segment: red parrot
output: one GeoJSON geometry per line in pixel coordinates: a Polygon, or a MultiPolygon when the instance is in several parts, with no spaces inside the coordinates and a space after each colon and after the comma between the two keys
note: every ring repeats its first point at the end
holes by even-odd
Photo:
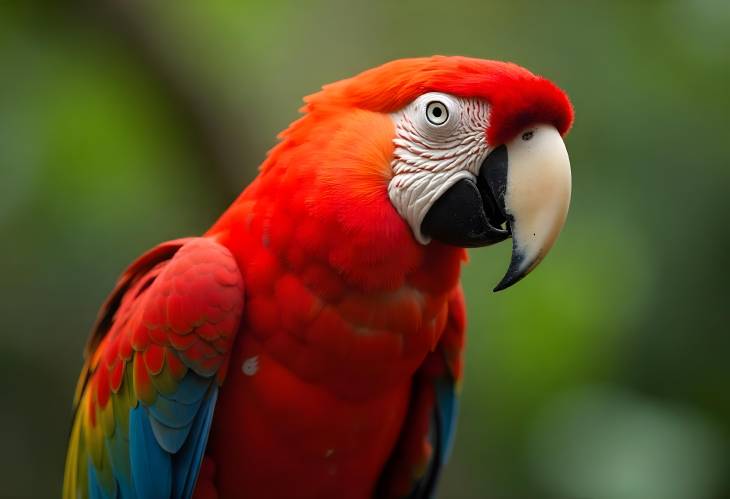
{"type": "Polygon", "coordinates": [[[464,347],[465,309],[459,278],[467,247],[487,246],[512,237],[512,261],[497,290],[511,286],[534,268],[552,246],[564,222],[570,199],[570,166],[563,138],[571,126],[574,112],[566,95],[556,85],[515,64],[459,57],[438,56],[394,61],[333,84],[306,98],[302,116],[282,133],[256,178],[203,236],[166,242],[143,255],[125,271],[104,306],[85,350],[85,364],[77,387],[65,471],[63,497],[182,498],[432,498],[453,438],[464,347]]]}

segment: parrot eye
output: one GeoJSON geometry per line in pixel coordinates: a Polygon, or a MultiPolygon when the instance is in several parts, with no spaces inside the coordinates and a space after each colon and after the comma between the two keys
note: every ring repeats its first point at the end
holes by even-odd
{"type": "Polygon", "coordinates": [[[439,101],[432,101],[427,104],[426,110],[426,117],[429,122],[430,123],[437,126],[443,125],[448,119],[449,115],[447,106],[439,101]]]}

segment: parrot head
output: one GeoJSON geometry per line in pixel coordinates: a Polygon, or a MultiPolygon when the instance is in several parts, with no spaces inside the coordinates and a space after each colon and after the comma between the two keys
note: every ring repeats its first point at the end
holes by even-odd
{"type": "Polygon", "coordinates": [[[426,246],[434,242],[463,248],[487,246],[512,238],[512,255],[508,270],[494,291],[510,287],[534,269],[552,247],[565,221],[571,196],[571,176],[569,160],[563,140],[573,121],[573,109],[565,93],[552,83],[515,64],[462,57],[434,57],[397,60],[328,86],[305,99],[304,116],[281,135],[286,140],[273,151],[283,156],[297,144],[318,143],[318,156],[334,166],[320,168],[317,174],[333,191],[321,198],[350,199],[337,215],[345,224],[356,225],[355,220],[366,220],[371,236],[374,225],[384,235],[398,232],[386,221],[362,215],[376,205],[379,217],[385,210],[378,202],[386,199],[398,215],[400,225],[407,228],[411,243],[426,246]],[[341,192],[356,193],[357,200],[341,196],[341,192]],[[327,159],[328,149],[336,157],[327,159]]]}

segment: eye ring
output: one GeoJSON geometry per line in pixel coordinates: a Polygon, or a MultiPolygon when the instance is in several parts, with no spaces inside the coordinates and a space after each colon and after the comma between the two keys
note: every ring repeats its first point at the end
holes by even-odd
{"type": "Polygon", "coordinates": [[[449,111],[447,106],[443,102],[435,100],[428,103],[426,107],[426,118],[430,124],[436,126],[440,126],[444,124],[448,120],[449,116],[449,111]]]}

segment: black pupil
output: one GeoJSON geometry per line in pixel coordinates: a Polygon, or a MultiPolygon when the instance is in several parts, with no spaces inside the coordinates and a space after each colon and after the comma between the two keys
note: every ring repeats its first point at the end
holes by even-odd
{"type": "Polygon", "coordinates": [[[432,113],[434,117],[439,118],[437,117],[441,117],[442,113],[442,109],[440,107],[436,106],[433,109],[432,113]]]}
{"type": "Polygon", "coordinates": [[[522,136],[522,140],[524,141],[527,141],[531,139],[533,137],[534,133],[534,131],[527,131],[529,132],[525,132],[522,136]]]}

